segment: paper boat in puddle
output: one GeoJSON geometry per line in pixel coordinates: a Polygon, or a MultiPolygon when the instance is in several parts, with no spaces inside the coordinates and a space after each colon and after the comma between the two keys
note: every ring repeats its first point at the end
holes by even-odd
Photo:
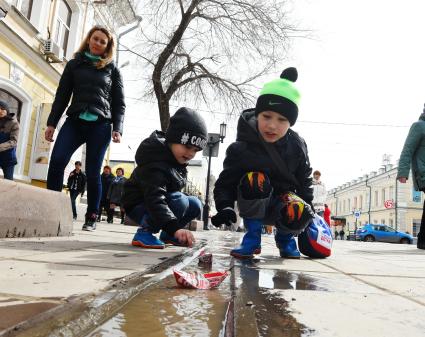
{"type": "Polygon", "coordinates": [[[174,276],[178,285],[185,288],[198,289],[206,290],[215,288],[219,286],[222,282],[228,275],[228,271],[221,271],[205,273],[191,272],[186,272],[179,270],[173,270],[174,276]]]}

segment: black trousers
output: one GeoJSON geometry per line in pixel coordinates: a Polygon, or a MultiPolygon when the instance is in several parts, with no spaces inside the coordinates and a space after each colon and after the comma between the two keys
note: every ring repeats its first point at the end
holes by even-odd
{"type": "Polygon", "coordinates": [[[420,229],[418,235],[417,234],[418,242],[420,242],[425,243],[425,201],[424,199],[423,211],[422,216],[420,229]]]}

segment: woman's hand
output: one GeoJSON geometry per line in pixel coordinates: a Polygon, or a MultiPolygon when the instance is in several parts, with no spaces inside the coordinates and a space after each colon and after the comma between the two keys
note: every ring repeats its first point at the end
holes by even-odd
{"type": "Polygon", "coordinates": [[[115,143],[120,143],[121,139],[121,134],[119,132],[115,131],[113,131],[112,134],[112,141],[115,143]]]}
{"type": "Polygon", "coordinates": [[[55,130],[56,129],[52,126],[48,126],[45,131],[45,138],[48,142],[52,142],[54,141],[53,137],[55,130]]]}

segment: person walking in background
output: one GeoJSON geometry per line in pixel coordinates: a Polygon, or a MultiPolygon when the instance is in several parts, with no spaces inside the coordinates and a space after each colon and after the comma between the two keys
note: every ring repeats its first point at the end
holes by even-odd
{"type": "Polygon", "coordinates": [[[124,224],[124,220],[125,212],[123,206],[122,208],[121,199],[122,198],[124,183],[128,180],[124,176],[124,168],[116,168],[116,177],[112,181],[109,187],[107,194],[107,199],[109,202],[109,207],[107,215],[107,223],[113,223],[113,216],[116,206],[120,206],[121,224],[124,224]]]}
{"type": "Polygon", "coordinates": [[[324,184],[322,183],[321,178],[321,172],[317,170],[316,169],[313,173],[313,197],[314,195],[313,201],[313,205],[315,212],[319,215],[323,217],[325,207],[324,207],[326,199],[326,189],[324,184]]]}
{"type": "MultiPolygon", "coordinates": [[[[415,190],[425,192],[425,105],[423,112],[420,116],[418,121],[414,122],[411,126],[400,155],[397,176],[397,178],[400,183],[406,183],[409,176],[410,169],[412,169],[412,175],[413,185],[415,190]]],[[[420,229],[417,238],[417,249],[425,249],[425,200],[424,203],[420,229]]]]}
{"type": "Polygon", "coordinates": [[[101,220],[102,211],[104,211],[108,216],[109,208],[109,201],[107,197],[110,185],[112,181],[115,177],[111,172],[111,167],[107,165],[105,165],[103,169],[103,173],[101,175],[101,183],[102,191],[100,203],[99,207],[99,211],[97,221],[100,222],[101,220]]]}
{"type": "Polygon", "coordinates": [[[161,249],[165,248],[165,242],[174,245],[191,247],[194,241],[194,236],[190,231],[183,228],[192,220],[198,217],[201,212],[201,202],[196,196],[188,196],[181,192],[187,182],[187,166],[190,160],[207,145],[208,131],[204,120],[201,115],[191,109],[182,107],[170,118],[170,122],[166,132],[155,131],[139,145],[135,157],[137,165],[131,176],[124,186],[124,194],[122,198],[122,203],[126,211],[126,217],[140,226],[134,236],[131,244],[136,247],[161,249]],[[159,240],[154,234],[160,232],[159,240]]]}
{"type": "Polygon", "coordinates": [[[76,220],[77,218],[76,203],[76,199],[80,193],[82,197],[85,191],[86,185],[86,176],[82,170],[81,171],[82,163],[79,161],[75,161],[75,170],[71,171],[68,177],[67,183],[67,187],[69,190],[73,215],[73,219],[76,220]]]}
{"type": "Polygon", "coordinates": [[[72,101],[66,112],[68,117],[59,132],[52,153],[48,172],[47,183],[47,189],[58,191],[62,190],[64,170],[72,155],[82,144],[86,144],[87,208],[83,230],[95,230],[101,195],[101,185],[100,172],[104,156],[112,136],[112,142],[120,143],[122,133],[125,109],[123,86],[120,71],[113,61],[114,57],[115,41],[110,31],[101,26],[94,26],[88,33],[73,58],[66,65],[61,78],[47,123],[47,128],[45,132],[45,140],[52,142],[55,129],[72,96],[72,101]]]}
{"type": "Polygon", "coordinates": [[[337,240],[339,235],[339,233],[337,229],[335,227],[334,235],[334,239],[337,240]]]}
{"type": "Polygon", "coordinates": [[[324,210],[323,217],[326,223],[330,226],[331,222],[331,218],[330,217],[331,213],[330,209],[327,204],[324,204],[324,210]]]}
{"type": "Polygon", "coordinates": [[[343,229],[344,228],[342,228],[339,233],[340,239],[340,240],[344,240],[345,238],[345,233],[343,229]]]}
{"type": "Polygon", "coordinates": [[[13,180],[14,171],[14,167],[17,163],[16,150],[19,133],[19,124],[15,116],[15,113],[11,112],[7,103],[3,101],[0,101],[0,168],[2,169],[4,178],[9,180],[13,180]]]}

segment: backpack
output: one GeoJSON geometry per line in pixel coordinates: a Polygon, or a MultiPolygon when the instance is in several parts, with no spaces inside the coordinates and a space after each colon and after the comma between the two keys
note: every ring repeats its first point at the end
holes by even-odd
{"type": "Polygon", "coordinates": [[[298,239],[298,243],[299,249],[302,254],[312,258],[325,258],[331,255],[331,249],[333,240],[330,228],[328,224],[324,220],[321,216],[315,214],[314,218],[313,218],[309,224],[303,232],[299,234],[298,239]]]}

